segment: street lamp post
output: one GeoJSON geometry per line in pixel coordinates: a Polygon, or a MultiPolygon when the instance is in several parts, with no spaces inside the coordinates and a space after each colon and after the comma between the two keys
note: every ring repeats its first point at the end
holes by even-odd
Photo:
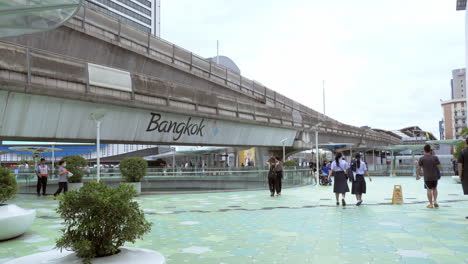
{"type": "Polygon", "coordinates": [[[172,152],[173,151],[172,155],[173,153],[172,158],[172,166],[173,172],[174,174],[172,175],[175,175],[175,155],[176,149],[175,147],[171,147],[172,152]]]}
{"type": "Polygon", "coordinates": [[[55,176],[54,172],[55,174],[55,143],[53,143],[52,146],[52,171],[55,176]]]}
{"type": "Polygon", "coordinates": [[[321,122],[314,126],[315,133],[315,137],[316,153],[316,173],[317,179],[318,181],[319,169],[319,157],[318,138],[318,133],[319,127],[321,124],[321,122]]]}
{"type": "Polygon", "coordinates": [[[286,138],[282,140],[281,141],[283,145],[283,162],[287,161],[286,160],[285,151],[285,141],[289,138],[286,138]]]}
{"type": "Polygon", "coordinates": [[[97,175],[96,173],[97,182],[101,181],[100,180],[100,129],[101,121],[96,121],[96,129],[97,129],[96,133],[97,135],[96,140],[97,158],[96,156],[97,166],[97,175]]]}
{"type": "Polygon", "coordinates": [[[100,133],[101,119],[104,118],[105,114],[105,110],[101,109],[90,114],[89,118],[90,120],[94,120],[96,124],[96,154],[97,170],[96,177],[98,183],[100,180],[100,133]]]}

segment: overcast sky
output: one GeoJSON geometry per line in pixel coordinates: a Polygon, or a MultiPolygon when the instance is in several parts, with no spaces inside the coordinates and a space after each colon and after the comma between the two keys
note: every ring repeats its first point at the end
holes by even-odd
{"type": "Polygon", "coordinates": [[[204,57],[216,56],[216,40],[220,40],[220,55],[226,55],[235,61],[244,76],[255,80],[315,110],[322,111],[322,80],[325,80],[326,94],[326,114],[331,117],[347,124],[392,130],[414,125],[430,131],[438,138],[438,122],[443,117],[439,99],[450,99],[450,88],[451,70],[465,67],[464,56],[464,12],[455,11],[456,0],[338,0],[334,1],[318,0],[236,0],[161,0],[161,37],[204,57]]]}

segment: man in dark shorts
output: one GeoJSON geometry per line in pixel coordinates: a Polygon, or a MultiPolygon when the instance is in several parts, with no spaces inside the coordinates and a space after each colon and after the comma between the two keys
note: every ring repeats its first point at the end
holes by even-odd
{"type": "MultiPolygon", "coordinates": [[[[460,178],[462,185],[463,191],[465,195],[468,195],[468,137],[465,141],[465,147],[460,153],[458,157],[458,174],[460,178]]],[[[468,219],[468,216],[465,218],[468,219]]]]}
{"type": "Polygon", "coordinates": [[[421,171],[422,169],[424,176],[425,188],[427,188],[427,195],[429,202],[427,208],[439,207],[437,200],[438,193],[437,189],[438,177],[437,173],[437,169],[442,170],[439,159],[435,156],[431,155],[431,145],[424,145],[424,156],[419,159],[419,165],[417,173],[416,180],[420,180],[421,171]]]}

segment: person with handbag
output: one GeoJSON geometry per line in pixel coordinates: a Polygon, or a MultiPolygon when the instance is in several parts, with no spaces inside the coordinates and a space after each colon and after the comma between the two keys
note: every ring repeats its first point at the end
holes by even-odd
{"type": "Polygon", "coordinates": [[[283,173],[283,165],[282,158],[281,158],[277,156],[276,159],[276,163],[277,161],[275,168],[277,176],[276,179],[276,187],[277,195],[280,196],[281,196],[282,185],[283,173]]]}
{"type": "Polygon", "coordinates": [[[279,195],[280,192],[278,182],[278,174],[276,168],[276,167],[278,164],[278,162],[276,158],[272,156],[267,162],[267,163],[269,166],[268,179],[268,183],[271,196],[272,197],[274,196],[275,192],[279,195]]]}
{"type": "Polygon", "coordinates": [[[349,188],[347,182],[347,177],[345,173],[345,172],[349,167],[348,163],[344,160],[342,158],[342,153],[340,152],[339,151],[336,155],[335,159],[332,163],[329,175],[328,174],[328,179],[329,181],[332,174],[334,177],[334,188],[333,192],[335,193],[336,201],[336,205],[339,205],[339,198],[340,192],[342,195],[342,206],[346,206],[345,198],[346,192],[349,192],[349,188]]]}
{"type": "Polygon", "coordinates": [[[359,206],[362,204],[362,194],[367,192],[366,191],[366,182],[364,176],[366,173],[369,178],[370,181],[372,181],[371,177],[369,176],[367,167],[366,163],[361,161],[361,157],[359,153],[358,152],[355,156],[355,160],[351,167],[352,169],[352,186],[351,191],[352,189],[352,194],[356,195],[357,202],[356,205],[359,206]]]}
{"type": "Polygon", "coordinates": [[[63,191],[65,194],[68,190],[68,177],[73,175],[72,173],[68,171],[65,167],[66,165],[65,161],[61,160],[58,164],[59,166],[58,170],[59,174],[59,183],[58,181],[59,186],[58,190],[54,193],[54,197],[55,197],[63,191]]]}

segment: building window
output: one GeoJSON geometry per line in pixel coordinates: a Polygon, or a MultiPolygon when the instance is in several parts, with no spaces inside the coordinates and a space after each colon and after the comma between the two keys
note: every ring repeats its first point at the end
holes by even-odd
{"type": "Polygon", "coordinates": [[[146,0],[136,0],[136,1],[141,3],[149,7],[151,7],[151,2],[146,0]]]}
{"type": "Polygon", "coordinates": [[[149,16],[151,16],[151,11],[146,8],[143,7],[128,0],[116,0],[132,8],[149,16]]]}
{"type": "Polygon", "coordinates": [[[148,25],[151,25],[151,19],[145,17],[120,5],[115,3],[108,0],[93,0],[95,1],[103,4],[111,8],[123,13],[140,21],[148,25]]]}
{"type": "Polygon", "coordinates": [[[101,6],[96,4],[97,3],[88,2],[93,8],[107,15],[115,18],[122,21],[122,22],[131,26],[139,30],[146,32],[151,32],[151,28],[145,26],[133,21],[132,20],[125,17],[116,13],[101,6]]]}

